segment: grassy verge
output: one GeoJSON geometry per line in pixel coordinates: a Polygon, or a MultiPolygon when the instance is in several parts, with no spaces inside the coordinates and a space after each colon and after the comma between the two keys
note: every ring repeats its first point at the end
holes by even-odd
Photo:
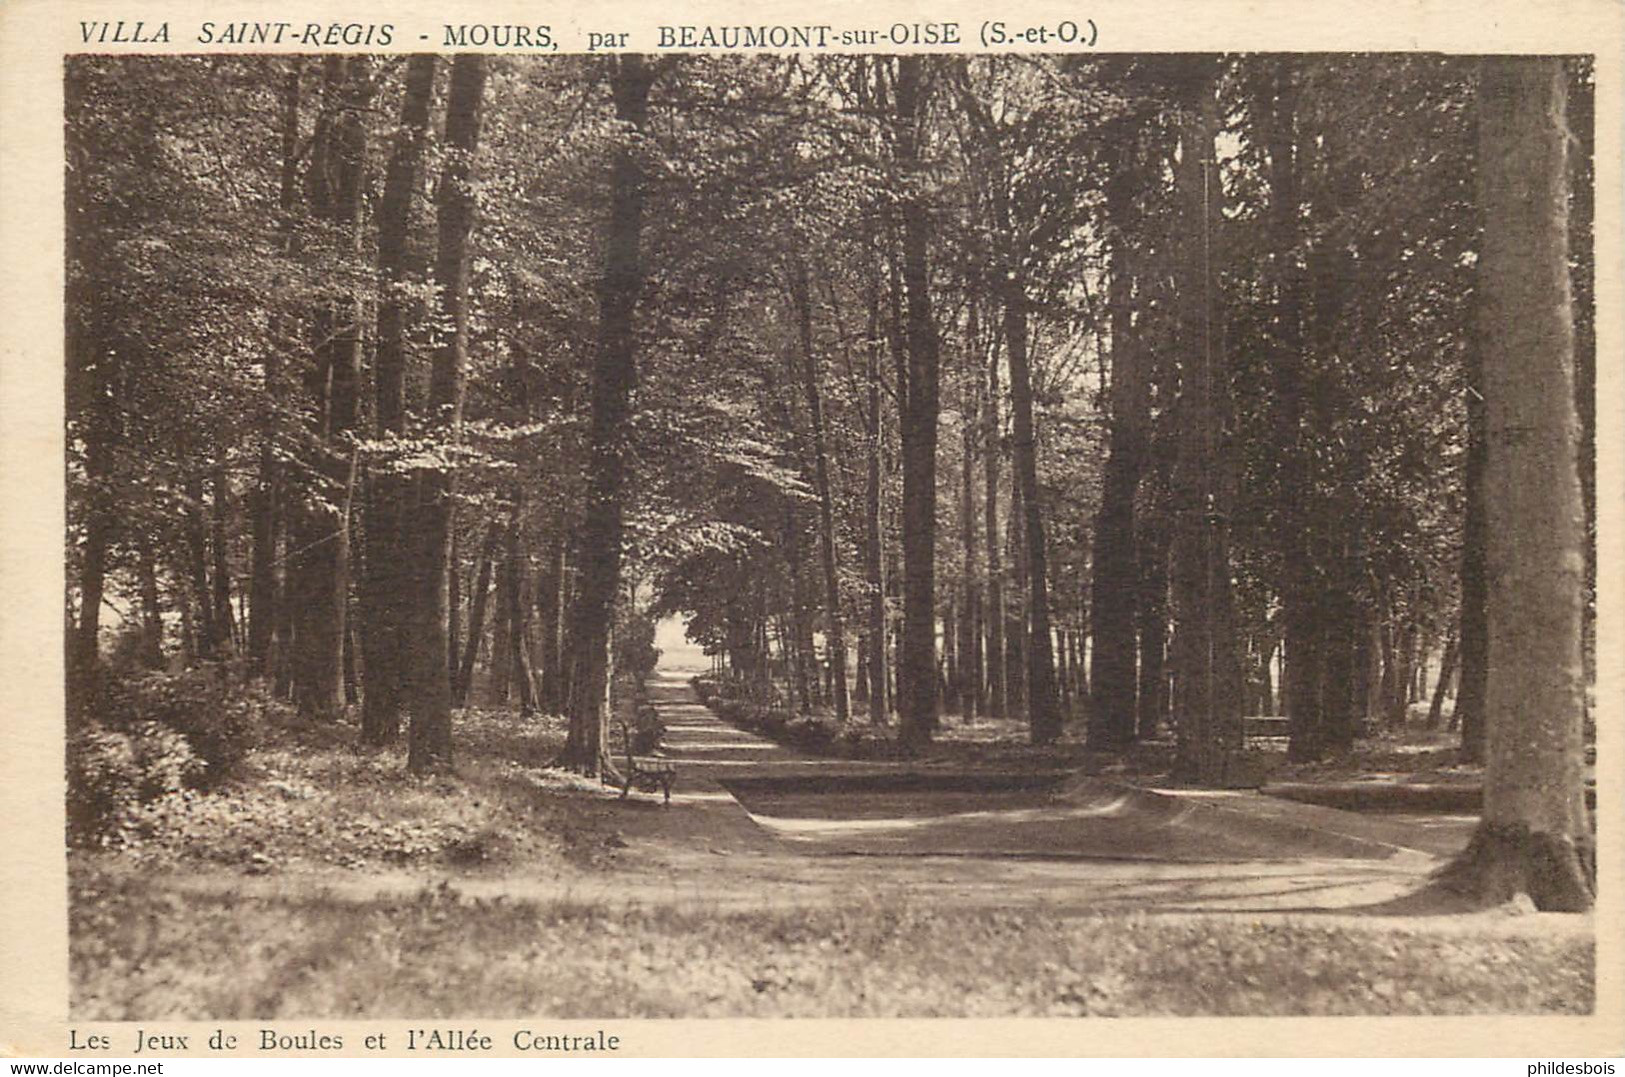
{"type": "Polygon", "coordinates": [[[179,894],[147,881],[80,870],[73,879],[72,1012],[77,1019],[526,1016],[552,1017],[1449,1014],[1589,1012],[1592,1004],[1592,945],[1575,937],[1510,938],[1456,933],[1437,935],[1380,925],[1351,927],[1302,921],[1132,915],[1063,919],[1030,912],[930,910],[888,897],[849,906],[735,913],[468,898],[445,884],[412,897],[347,903],[317,892],[304,898],[179,894]]]}
{"type": "Polygon", "coordinates": [[[86,860],[124,862],[150,869],[228,868],[255,874],[308,870],[483,870],[523,864],[528,872],[546,874],[608,865],[617,847],[610,789],[546,766],[564,740],[564,719],[545,715],[522,720],[511,713],[469,709],[455,717],[456,768],[451,774],[415,778],[405,770],[404,748],[363,748],[353,722],[283,728],[245,759],[240,774],[214,791],[173,793],[136,809],[110,850],[82,856],[86,860]]]}

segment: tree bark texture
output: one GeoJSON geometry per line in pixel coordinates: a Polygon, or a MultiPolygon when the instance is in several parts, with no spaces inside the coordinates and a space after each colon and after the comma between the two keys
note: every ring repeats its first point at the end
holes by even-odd
{"type": "MultiPolygon", "coordinates": [[[[445,161],[437,195],[437,250],[434,270],[438,291],[441,343],[434,356],[430,374],[427,427],[441,441],[456,442],[461,436],[465,373],[469,332],[469,246],[476,219],[475,162],[481,128],[487,59],[479,54],[463,53],[453,61],[446,108],[445,161]]],[[[446,672],[448,661],[449,568],[454,518],[455,472],[445,469],[424,472],[414,478],[416,529],[403,538],[412,547],[403,561],[409,566],[409,613],[402,628],[404,677],[409,722],[408,767],[418,773],[449,768],[452,760],[451,719],[452,695],[446,672]]]]}
{"type": "Polygon", "coordinates": [[[1479,272],[1486,421],[1485,489],[1489,643],[1483,812],[1477,834],[1446,877],[1491,902],[1524,892],[1543,910],[1573,911],[1590,907],[1595,885],[1593,844],[1584,801],[1582,726],[1585,687],[1581,649],[1585,527],[1575,451],[1578,439],[1573,387],[1574,347],[1568,262],[1566,84],[1563,62],[1549,57],[1495,57],[1482,60],[1479,94],[1480,130],[1479,191],[1485,231],[1479,272]]]}
{"type": "MultiPolygon", "coordinates": [[[[604,702],[607,684],[608,642],[620,580],[630,392],[636,377],[634,321],[644,278],[641,249],[646,180],[638,146],[629,140],[616,149],[610,182],[610,207],[603,277],[599,289],[599,321],[597,349],[591,374],[587,488],[576,558],[580,573],[579,589],[570,614],[569,641],[573,653],[568,736],[558,764],[593,776],[613,767],[607,759],[604,702]]],[[[627,54],[617,57],[611,81],[617,120],[634,136],[646,126],[652,71],[641,55],[627,54]]]]}

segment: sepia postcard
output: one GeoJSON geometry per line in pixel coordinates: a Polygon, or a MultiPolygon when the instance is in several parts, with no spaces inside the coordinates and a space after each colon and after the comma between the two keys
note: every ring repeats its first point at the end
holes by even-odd
{"type": "Polygon", "coordinates": [[[543,4],[14,2],[0,9],[0,857],[0,1054],[73,1060],[918,1055],[1618,1058],[1625,1050],[1621,699],[1623,9],[1617,2],[1139,3],[543,4]]]}

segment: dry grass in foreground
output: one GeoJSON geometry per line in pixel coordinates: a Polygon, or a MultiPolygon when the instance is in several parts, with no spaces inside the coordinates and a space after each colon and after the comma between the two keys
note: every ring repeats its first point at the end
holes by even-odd
{"type": "Polygon", "coordinates": [[[924,909],[884,898],[846,907],[731,912],[472,899],[443,884],[411,897],[351,903],[317,892],[301,898],[179,894],[148,882],[79,872],[73,881],[72,1014],[79,1020],[470,1016],[643,1017],[1218,1015],[1584,1013],[1592,1007],[1593,947],[1588,938],[1421,932],[1379,925],[1353,927],[1303,920],[1129,915],[1063,919],[1032,912],[924,909]]]}

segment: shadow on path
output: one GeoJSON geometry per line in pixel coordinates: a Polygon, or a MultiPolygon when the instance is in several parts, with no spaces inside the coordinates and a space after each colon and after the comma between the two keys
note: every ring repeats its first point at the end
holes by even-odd
{"type": "MultiPolygon", "coordinates": [[[[904,762],[811,759],[729,725],[697,702],[685,681],[668,674],[651,681],[651,697],[668,728],[665,755],[679,767],[671,810],[628,811],[627,832],[634,856],[667,881],[669,897],[717,905],[803,904],[899,897],[956,906],[1032,907],[1063,915],[1116,911],[1422,915],[1460,911],[1419,897],[1439,861],[1466,844],[1472,817],[1371,816],[1240,792],[1143,789],[1086,776],[1010,774],[988,771],[924,772],[904,762]]],[[[643,889],[632,877],[628,893],[643,889]]]]}

